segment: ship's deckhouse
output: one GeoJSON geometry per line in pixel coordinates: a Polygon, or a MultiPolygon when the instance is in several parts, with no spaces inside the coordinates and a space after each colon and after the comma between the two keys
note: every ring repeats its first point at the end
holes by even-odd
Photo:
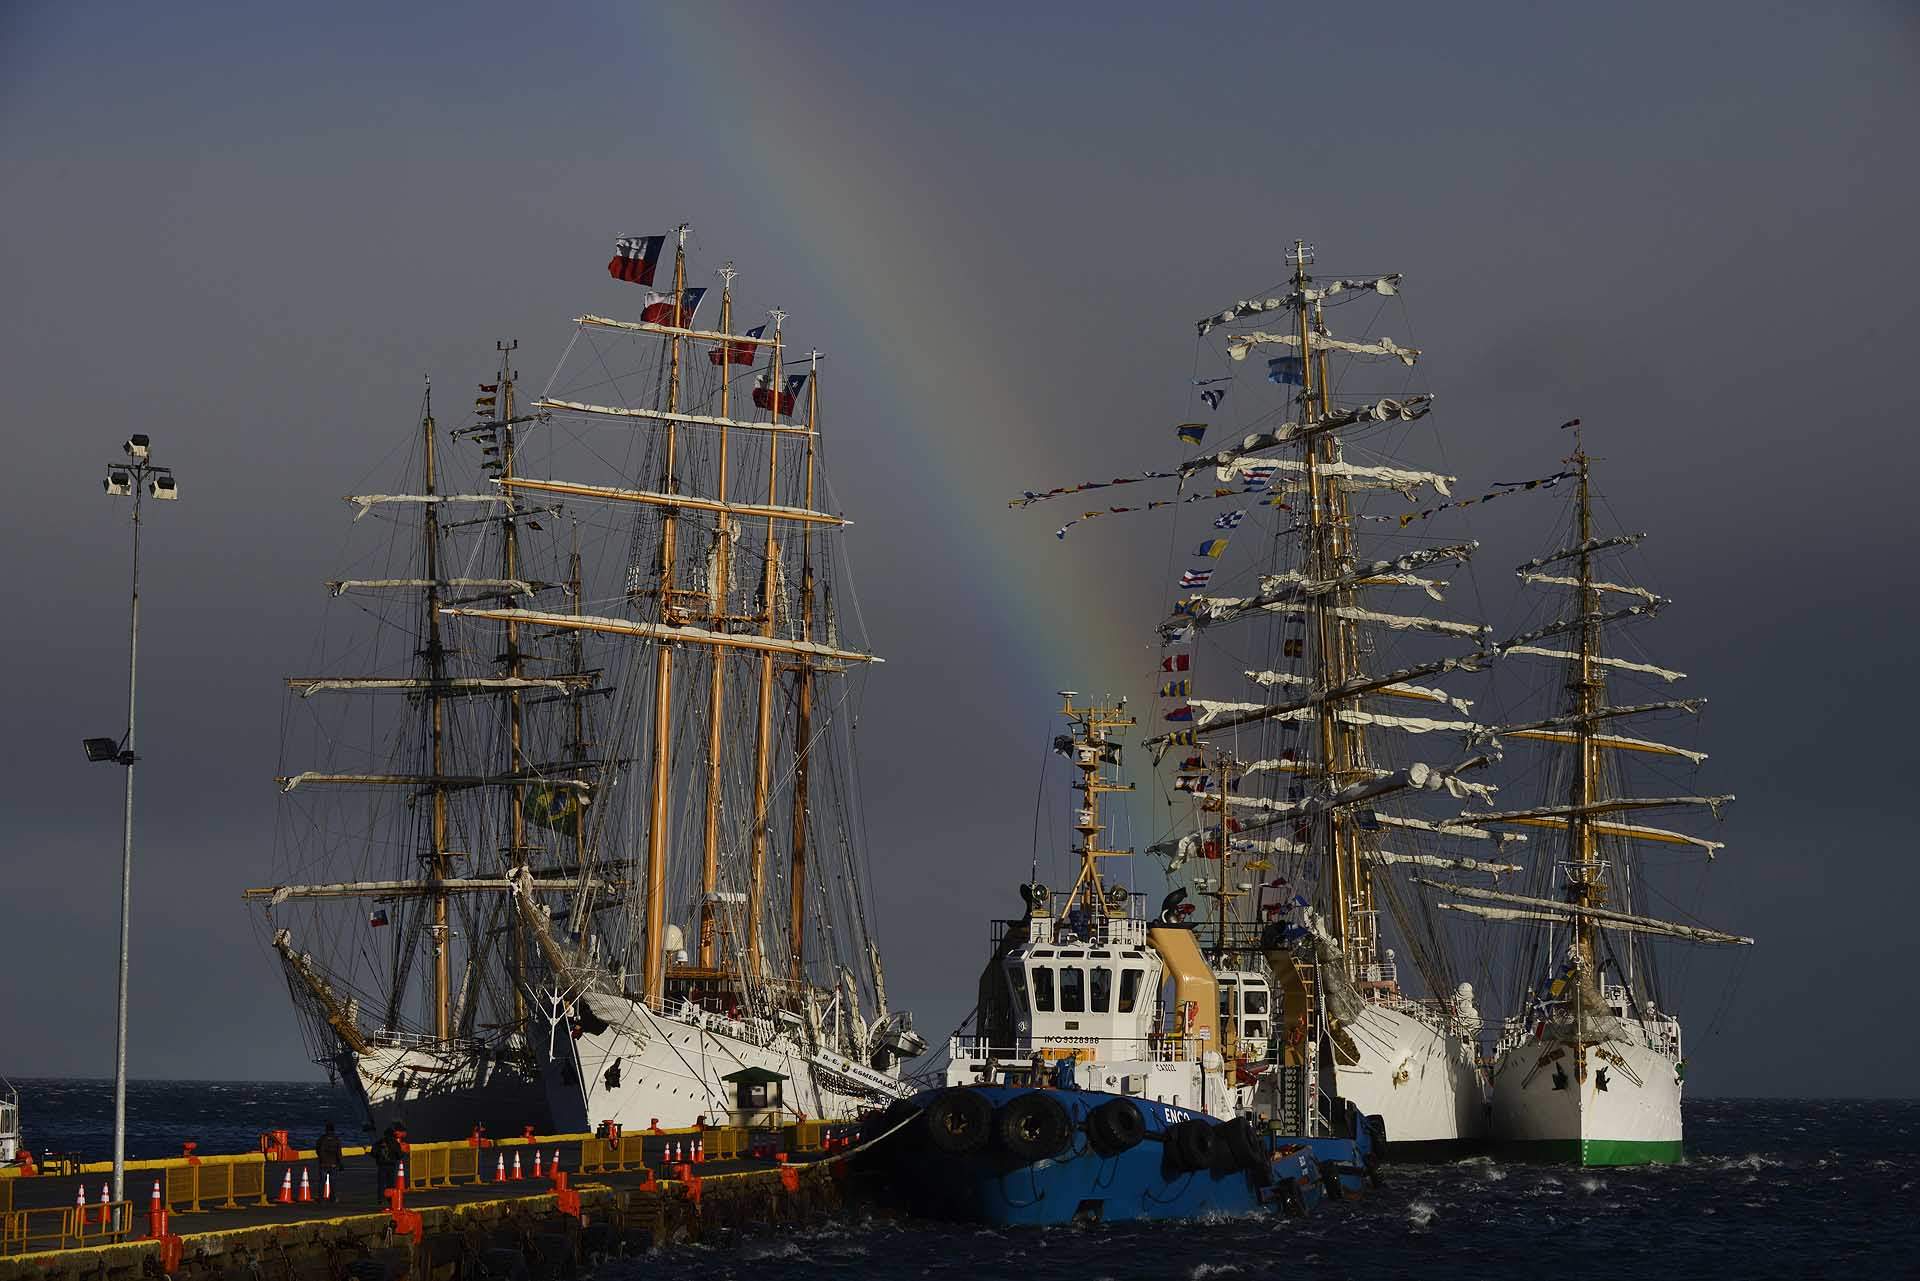
{"type": "Polygon", "coordinates": [[[1157,955],[1140,946],[1031,946],[1011,954],[1006,963],[1007,979],[1013,991],[1019,1021],[1030,1029],[1027,1039],[1033,1047],[1090,1045],[1096,1040],[1114,1042],[1138,1041],[1143,1047],[1152,1027],[1162,967],[1157,955]]]}

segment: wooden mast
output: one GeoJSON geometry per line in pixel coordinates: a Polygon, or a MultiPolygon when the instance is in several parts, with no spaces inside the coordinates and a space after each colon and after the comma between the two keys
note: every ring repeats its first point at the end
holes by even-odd
{"type": "MultiPolygon", "coordinates": [[[[501,479],[509,481],[514,477],[514,379],[517,373],[511,367],[511,354],[519,344],[515,341],[498,340],[495,347],[500,354],[500,391],[496,417],[501,421],[501,479]]],[[[524,929],[516,913],[510,934],[514,1025],[518,1027],[525,1019],[526,942],[524,929]]],[[[500,486],[504,509],[502,548],[503,579],[511,582],[518,578],[518,551],[517,504],[511,484],[500,486]]],[[[524,866],[526,853],[525,782],[516,782],[510,787],[509,864],[515,867],[524,866]]],[[[509,775],[525,775],[523,703],[519,688],[508,691],[509,775]]],[[[505,662],[510,679],[524,676],[518,622],[508,621],[505,626],[505,662]]]]}
{"type": "MultiPolygon", "coordinates": [[[[773,653],[762,651],[759,674],[754,765],[754,790],[747,912],[747,974],[756,980],[765,974],[762,932],[768,835],[771,752],[771,702],[774,680],[773,653]]],[[[774,636],[777,551],[774,518],[768,516],[763,559],[761,635],[766,639],[774,636]]],[[[782,373],[782,326],[784,312],[773,310],[773,339],[767,375],[771,421],[778,423],[784,379],[782,373]]],[[[769,440],[768,507],[777,506],[779,437],[776,432],[769,440]]]]}
{"type": "MultiPolygon", "coordinates": [[[[710,648],[706,787],[701,884],[702,892],[698,929],[698,964],[703,971],[714,968],[717,927],[714,899],[718,891],[718,868],[722,805],[722,736],[724,713],[725,650],[717,645],[710,648]]],[[[724,423],[718,429],[717,499],[722,506],[716,513],[716,541],[709,605],[712,629],[725,630],[731,567],[731,520],[727,511],[729,454],[728,430],[724,423]]],[[[731,343],[723,343],[719,411],[721,420],[729,419],[733,353],[731,343]]],[[[718,271],[723,281],[720,332],[732,334],[731,285],[737,272],[730,261],[718,271]]]]}
{"type": "MultiPolygon", "coordinates": [[[[431,798],[429,880],[437,888],[448,879],[447,815],[447,789],[443,781],[445,721],[442,694],[446,677],[445,652],[441,634],[437,503],[427,502],[423,527],[427,636],[426,655],[431,685],[425,694],[429,739],[430,794],[431,798]]],[[[450,1039],[450,948],[449,898],[444,889],[435,888],[431,903],[434,964],[434,1036],[443,1043],[450,1039]]],[[[424,493],[430,498],[436,494],[436,426],[431,407],[431,385],[429,381],[422,423],[424,493]]]]}
{"type": "MultiPolygon", "coordinates": [[[[797,985],[804,980],[804,935],[803,926],[807,865],[808,810],[811,756],[813,666],[804,653],[796,659],[795,762],[790,861],[789,940],[790,962],[789,978],[797,985]]],[[[815,452],[818,442],[818,351],[810,353],[807,418],[808,430],[803,505],[810,511],[814,506],[815,452]]],[[[814,576],[810,525],[802,524],[801,619],[801,640],[813,641],[814,576]]]]}
{"type": "MultiPolygon", "coordinates": [[[[664,998],[667,823],[669,817],[672,645],[658,642],[655,647],[654,711],[652,733],[652,770],[646,875],[643,974],[643,998],[656,1008],[664,998]]],[[[685,240],[690,227],[686,223],[676,228],[673,317],[675,331],[669,340],[668,414],[678,409],[682,314],[685,285],[685,240]]],[[[659,616],[664,623],[676,622],[673,595],[676,520],[672,508],[663,508],[658,593],[659,616]]],[[[676,491],[676,423],[670,418],[666,421],[662,490],[676,491]]]]}
{"type": "MultiPolygon", "coordinates": [[[[1597,797],[1598,754],[1592,742],[1592,726],[1602,684],[1595,658],[1598,639],[1597,596],[1592,569],[1592,535],[1589,460],[1576,437],[1578,525],[1576,545],[1580,546],[1577,607],[1581,616],[1578,678],[1575,687],[1578,719],[1574,728],[1578,757],[1572,785],[1572,813],[1568,816],[1570,849],[1575,865],[1575,901],[1585,907],[1599,907],[1605,899],[1604,887],[1599,884],[1593,828],[1586,811],[1597,797]]],[[[1574,923],[1577,963],[1598,982],[1595,918],[1581,915],[1574,923]]],[[[1584,982],[1575,982],[1576,1002],[1584,990],[1584,982]]]]}

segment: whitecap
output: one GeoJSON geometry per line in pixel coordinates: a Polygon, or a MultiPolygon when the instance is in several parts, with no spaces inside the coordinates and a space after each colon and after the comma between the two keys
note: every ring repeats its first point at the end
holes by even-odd
{"type": "Polygon", "coordinates": [[[1408,1208],[1408,1214],[1411,1225],[1416,1228],[1424,1228],[1430,1225],[1437,1217],[1437,1212],[1432,1205],[1424,1202],[1412,1202],[1408,1208]]]}

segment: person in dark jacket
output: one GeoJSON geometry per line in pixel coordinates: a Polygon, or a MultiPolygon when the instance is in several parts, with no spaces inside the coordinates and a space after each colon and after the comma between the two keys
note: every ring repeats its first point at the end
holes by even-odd
{"type": "Polygon", "coordinates": [[[324,1133],[316,1144],[316,1158],[321,1177],[320,1197],[324,1202],[331,1203],[336,1199],[332,1180],[340,1176],[343,1165],[343,1150],[332,1122],[325,1124],[324,1133]]]}
{"type": "Polygon", "coordinates": [[[372,1153],[376,1170],[376,1203],[383,1203],[396,1180],[401,1156],[401,1151],[394,1126],[390,1125],[373,1146],[372,1153]]]}

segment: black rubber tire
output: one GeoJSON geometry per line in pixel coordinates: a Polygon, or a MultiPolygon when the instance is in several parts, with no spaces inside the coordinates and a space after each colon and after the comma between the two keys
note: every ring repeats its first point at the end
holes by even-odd
{"type": "Polygon", "coordinates": [[[926,1109],[925,1123],[930,1143],[938,1150],[953,1155],[962,1155],[979,1150],[988,1142],[993,1121],[993,1106],[977,1092],[963,1088],[950,1090],[936,1098],[926,1109]]]}
{"type": "Polygon", "coordinates": [[[1008,1152],[1022,1161],[1031,1162],[1053,1157],[1067,1145],[1073,1130],[1071,1118],[1064,1105],[1048,1093],[1034,1092],[1016,1097],[998,1112],[994,1128],[997,1139],[1008,1152]]]}
{"type": "Polygon", "coordinates": [[[1223,1142],[1226,1153],[1235,1167],[1250,1170],[1264,1168],[1266,1162],[1248,1120],[1243,1117],[1216,1126],[1216,1135],[1223,1142]]]}
{"type": "Polygon", "coordinates": [[[1137,1106],[1128,1100],[1115,1098],[1101,1104],[1090,1112],[1085,1123],[1090,1143],[1096,1152],[1103,1157],[1115,1156],[1136,1146],[1144,1139],[1146,1131],[1145,1122],[1137,1106]]]}
{"type": "Polygon", "coordinates": [[[1170,1161],[1176,1169],[1191,1171],[1210,1169],[1214,1160],[1217,1141],[1212,1124],[1197,1119],[1179,1122],[1166,1133],[1165,1144],[1170,1161]]]}

